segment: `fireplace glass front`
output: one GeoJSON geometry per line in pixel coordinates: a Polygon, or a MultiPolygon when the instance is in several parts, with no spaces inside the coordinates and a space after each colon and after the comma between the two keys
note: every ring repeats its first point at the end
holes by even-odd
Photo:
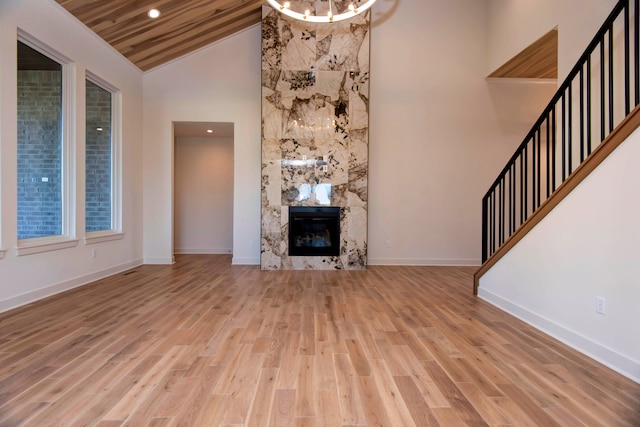
{"type": "Polygon", "coordinates": [[[340,207],[321,207],[289,206],[289,256],[338,256],[340,253],[340,207]]]}

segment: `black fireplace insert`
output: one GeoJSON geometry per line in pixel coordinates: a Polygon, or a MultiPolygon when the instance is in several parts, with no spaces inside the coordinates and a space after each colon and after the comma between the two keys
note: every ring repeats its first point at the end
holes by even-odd
{"type": "Polygon", "coordinates": [[[323,207],[289,206],[289,256],[338,256],[340,253],[340,207],[323,207]]]}

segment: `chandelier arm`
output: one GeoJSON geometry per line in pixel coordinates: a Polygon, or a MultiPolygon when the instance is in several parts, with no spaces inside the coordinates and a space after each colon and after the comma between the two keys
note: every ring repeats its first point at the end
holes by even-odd
{"type": "Polygon", "coordinates": [[[276,0],[266,0],[274,9],[283,14],[292,18],[302,21],[320,23],[328,23],[345,20],[353,17],[366,11],[374,4],[376,0],[369,0],[362,5],[340,14],[335,15],[331,14],[326,16],[319,16],[299,13],[291,10],[285,3],[281,4],[276,0]]]}

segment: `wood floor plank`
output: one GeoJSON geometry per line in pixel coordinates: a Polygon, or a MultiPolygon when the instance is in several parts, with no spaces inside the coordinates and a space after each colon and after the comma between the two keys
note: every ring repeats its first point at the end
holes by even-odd
{"type": "MultiPolygon", "coordinates": [[[[301,338],[299,332],[287,332],[285,336],[284,348],[282,350],[282,356],[277,366],[279,368],[279,374],[276,383],[276,387],[279,389],[295,389],[297,386],[299,367],[301,363],[301,356],[299,352],[301,338]]],[[[269,367],[267,364],[265,367],[269,367]]]]}
{"type": "Polygon", "coordinates": [[[382,359],[375,359],[371,361],[371,369],[374,380],[385,409],[391,423],[390,425],[400,425],[410,427],[415,426],[415,422],[399,389],[392,375],[387,368],[386,365],[382,359]]]}
{"type": "Polygon", "coordinates": [[[351,425],[363,424],[366,422],[363,411],[363,407],[358,389],[358,385],[356,379],[357,375],[352,366],[348,354],[337,353],[333,355],[334,361],[334,366],[337,384],[338,398],[342,420],[342,424],[351,425]]]}
{"type": "Polygon", "coordinates": [[[246,425],[248,427],[260,427],[264,425],[265,421],[270,418],[270,411],[274,394],[276,377],[277,377],[278,369],[272,368],[264,368],[266,369],[261,369],[259,382],[257,386],[253,402],[250,408],[250,412],[247,418],[246,425]]]}
{"type": "Polygon", "coordinates": [[[425,401],[419,389],[413,381],[411,377],[407,376],[396,376],[394,379],[397,386],[416,426],[437,426],[438,422],[433,413],[425,401]]]}
{"type": "Polygon", "coordinates": [[[0,427],[40,427],[46,425],[119,427],[123,426],[222,427],[260,426],[336,427],[365,426],[603,426],[636,427],[640,418],[640,385],[471,295],[472,267],[371,267],[364,271],[261,271],[257,266],[232,266],[229,255],[179,255],[174,266],[145,265],[4,313],[0,313],[0,427]]]}
{"type": "Polygon", "coordinates": [[[197,425],[198,421],[206,409],[209,402],[212,398],[213,390],[223,373],[223,368],[218,366],[209,366],[198,377],[196,389],[188,401],[185,400],[183,406],[179,409],[178,413],[174,418],[176,425],[187,426],[193,426],[197,425]]]}
{"type": "Polygon", "coordinates": [[[130,417],[140,403],[146,399],[149,399],[149,395],[163,380],[167,375],[171,375],[171,368],[175,360],[179,357],[180,353],[187,349],[183,346],[175,346],[163,357],[151,366],[131,390],[121,398],[117,405],[106,414],[105,420],[114,420],[125,421],[130,417]]]}
{"type": "Polygon", "coordinates": [[[225,424],[243,424],[249,414],[251,405],[254,399],[260,376],[261,367],[264,355],[250,353],[248,346],[245,346],[247,356],[238,367],[233,379],[229,385],[224,391],[229,395],[228,405],[225,411],[223,422],[225,424]]]}
{"type": "Polygon", "coordinates": [[[287,389],[277,389],[275,392],[268,425],[276,427],[287,426],[293,425],[292,424],[294,417],[295,396],[296,392],[295,390],[287,389]]]}

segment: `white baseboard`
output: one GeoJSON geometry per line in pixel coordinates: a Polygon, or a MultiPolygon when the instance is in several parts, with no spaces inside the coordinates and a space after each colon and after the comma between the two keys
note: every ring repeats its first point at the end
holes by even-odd
{"type": "Polygon", "coordinates": [[[82,286],[100,279],[111,276],[138,266],[142,264],[142,260],[138,259],[79,277],[61,282],[33,291],[0,301],[0,313],[6,311],[10,310],[65,291],[82,286]]]}
{"type": "Polygon", "coordinates": [[[413,259],[401,258],[397,259],[391,258],[368,258],[368,265],[387,266],[479,266],[482,264],[480,259],[413,259]]]}
{"type": "Polygon", "coordinates": [[[153,265],[167,265],[174,264],[175,262],[174,256],[169,258],[144,258],[143,262],[144,264],[153,265]]]}
{"type": "Polygon", "coordinates": [[[260,265],[260,258],[243,258],[235,257],[235,255],[232,259],[232,265],[260,265]]]}
{"type": "Polygon", "coordinates": [[[480,287],[477,296],[484,300],[558,340],[636,382],[640,384],[640,362],[632,359],[587,337],[575,332],[529,310],[480,287]]]}
{"type": "Polygon", "coordinates": [[[174,250],[174,254],[202,254],[213,255],[232,254],[232,249],[228,248],[176,248],[174,250]]]}

